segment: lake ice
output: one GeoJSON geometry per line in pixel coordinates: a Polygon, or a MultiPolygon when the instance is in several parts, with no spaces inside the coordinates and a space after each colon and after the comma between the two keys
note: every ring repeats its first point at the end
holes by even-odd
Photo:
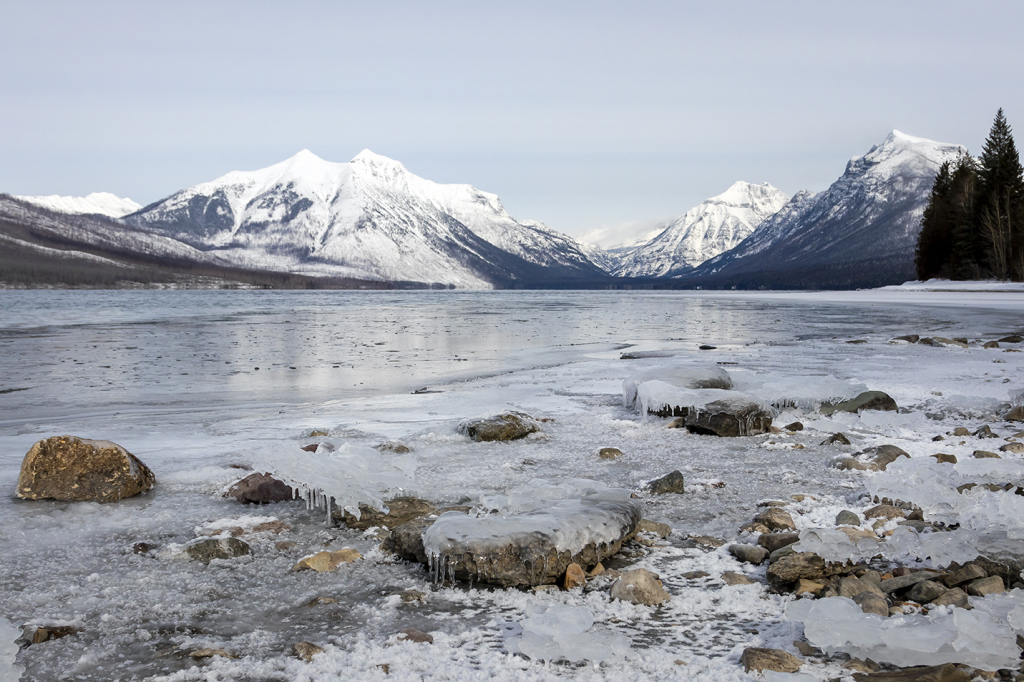
{"type": "MultiPolygon", "coordinates": [[[[891,291],[806,294],[611,292],[307,292],[5,291],[0,298],[0,489],[0,608],[0,673],[13,665],[11,641],[25,624],[74,625],[80,633],[20,650],[23,679],[143,680],[261,679],[746,680],[738,655],[750,646],[792,649],[804,626],[785,617],[790,596],[771,593],[763,583],[765,568],[738,563],[724,548],[708,552],[686,540],[689,534],[733,539],[766,499],[783,499],[800,530],[829,525],[840,510],[872,507],[867,494],[913,487],[913,481],[982,479],[969,455],[994,443],[970,437],[930,442],[960,425],[974,432],[1023,389],[1021,344],[992,349],[889,344],[902,333],[990,340],[1024,328],[1024,293],[891,291]],[[645,518],[671,525],[669,538],[629,548],[617,567],[648,569],[659,575],[673,599],[654,609],[612,600],[607,589],[534,592],[477,585],[436,586],[426,568],[383,554],[373,533],[324,526],[324,511],[297,502],[245,507],[220,495],[249,466],[292,462],[295,479],[316,475],[301,469],[301,446],[322,440],[358,459],[366,474],[356,486],[391,485],[443,505],[492,503],[535,487],[584,480],[638,491],[645,518]],[[777,426],[801,420],[804,431],[734,438],[694,435],[623,404],[623,380],[701,364],[726,370],[738,390],[774,406],[777,426]],[[158,476],[154,491],[116,504],[25,502],[12,497],[22,458],[36,440],[62,434],[115,441],[143,460],[158,476]],[[253,555],[207,565],[131,551],[137,541],[171,548],[194,539],[197,529],[257,525],[251,516],[279,519],[293,527],[282,535],[248,536],[253,555]],[[512,443],[478,443],[457,432],[460,421],[512,409],[543,419],[541,432],[512,443]],[[915,464],[871,475],[828,468],[834,457],[884,442],[906,449],[915,464]],[[821,416],[817,402],[865,387],[889,393],[902,411],[821,416]],[[357,548],[364,560],[326,574],[289,571],[299,557],[324,549],[357,548]],[[686,478],[685,495],[642,493],[643,484],[678,468],[686,478]],[[562,641],[546,640],[547,626],[584,613],[589,627],[568,628],[562,641]],[[516,651],[568,658],[603,647],[614,652],[575,662],[530,660],[516,651]],[[916,463],[939,451],[957,455],[962,463],[947,471],[916,463]],[[306,663],[289,653],[295,642],[313,641],[327,650],[306,663]],[[433,645],[397,640],[397,633],[408,626],[433,634],[433,645]],[[724,571],[746,572],[762,584],[725,586],[724,571]],[[206,646],[238,657],[191,659],[186,653],[206,646]],[[412,448],[404,456],[370,449],[390,439],[412,448]],[[819,444],[841,430],[854,446],[819,444]],[[426,603],[402,601],[400,591],[424,591],[426,603]],[[619,447],[624,456],[602,461],[596,451],[619,447]],[[281,539],[297,543],[293,553],[274,549],[281,539]],[[337,601],[309,606],[319,596],[337,601]]],[[[981,490],[951,504],[938,493],[917,502],[989,530],[1000,520],[987,495],[1012,510],[1016,501],[981,490]]],[[[809,659],[800,672],[823,680],[847,674],[836,662],[809,659]]],[[[1019,527],[1009,523],[1001,547],[1019,542],[1019,527]]],[[[1000,467],[1020,466],[1022,455],[1006,453],[1000,467]]],[[[322,487],[348,495],[349,478],[322,487]]]]}

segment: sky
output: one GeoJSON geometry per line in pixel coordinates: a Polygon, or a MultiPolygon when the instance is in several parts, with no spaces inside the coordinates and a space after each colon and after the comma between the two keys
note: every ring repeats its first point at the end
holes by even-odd
{"type": "Polygon", "coordinates": [[[0,192],[18,195],[81,195],[104,190],[146,204],[233,170],[261,169],[305,148],[330,161],[348,161],[365,147],[400,161],[413,173],[435,181],[468,183],[499,195],[510,213],[577,236],[596,229],[678,215],[739,180],[770,183],[790,194],[802,189],[823,190],[841,174],[849,158],[864,154],[894,129],[916,136],[965,145],[978,154],[998,107],[1024,132],[1024,3],[1018,2],[618,2],[260,2],[62,2],[0,0],[5,27],[0,57],[0,192]]]}

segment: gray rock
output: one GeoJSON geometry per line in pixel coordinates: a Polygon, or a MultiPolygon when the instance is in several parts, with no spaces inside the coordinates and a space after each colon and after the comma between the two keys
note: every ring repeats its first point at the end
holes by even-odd
{"type": "Polygon", "coordinates": [[[620,449],[612,447],[606,447],[600,449],[598,454],[600,459],[607,460],[614,460],[624,455],[620,449]]]}
{"type": "Polygon", "coordinates": [[[965,348],[969,346],[967,343],[944,337],[925,337],[920,339],[918,343],[922,345],[926,345],[934,347],[944,347],[953,346],[965,348]]]}
{"type": "Polygon", "coordinates": [[[998,438],[999,436],[992,431],[988,425],[984,425],[976,430],[972,435],[979,438],[998,438]]]}
{"type": "Polygon", "coordinates": [[[684,477],[682,473],[677,470],[651,482],[647,485],[652,494],[670,494],[668,493],[680,494],[684,494],[684,477]]]}
{"type": "Polygon", "coordinates": [[[204,538],[189,543],[185,548],[186,554],[193,560],[206,564],[215,559],[229,559],[250,554],[251,550],[247,543],[237,538],[204,538]]]}
{"type": "Polygon", "coordinates": [[[754,517],[753,522],[762,524],[771,530],[778,530],[795,531],[796,527],[791,515],[787,512],[777,507],[771,507],[761,512],[754,517]]]}
{"type": "Polygon", "coordinates": [[[744,574],[731,571],[725,571],[722,575],[722,579],[725,584],[729,586],[755,584],[757,584],[757,581],[744,574]]]}
{"type": "Polygon", "coordinates": [[[854,673],[853,678],[856,682],[971,682],[973,675],[951,663],[939,666],[915,667],[888,672],[854,673]]]}
{"type": "Polygon", "coordinates": [[[1010,410],[1003,414],[1002,418],[1006,421],[1015,422],[1020,422],[1024,421],[1024,406],[1017,406],[1010,409],[1010,410]]]}
{"type": "Polygon", "coordinates": [[[938,463],[945,463],[956,464],[958,460],[956,456],[951,454],[945,453],[937,453],[930,456],[938,463]]]}
{"type": "Polygon", "coordinates": [[[1024,336],[1017,334],[1012,334],[999,339],[998,338],[998,342],[1005,343],[1019,343],[1024,342],[1024,336]]]}
{"type": "Polygon", "coordinates": [[[252,473],[234,484],[224,496],[233,498],[242,503],[254,503],[258,504],[288,501],[295,499],[293,488],[265,473],[252,473]]]}
{"type": "Polygon", "coordinates": [[[36,442],[23,459],[16,490],[17,497],[30,500],[51,499],[66,501],[114,502],[146,492],[156,484],[155,475],[146,465],[120,445],[107,441],[88,440],[72,436],[58,436],[36,442]]]}
{"type": "Polygon", "coordinates": [[[657,575],[644,569],[637,569],[624,572],[612,586],[610,592],[611,598],[630,602],[635,604],[651,606],[660,604],[671,599],[670,595],[664,589],[662,584],[657,575]]]}
{"type": "Polygon", "coordinates": [[[348,511],[342,510],[336,510],[332,512],[334,520],[342,521],[351,529],[364,530],[373,527],[384,527],[391,529],[432,513],[436,511],[436,507],[428,501],[413,497],[396,497],[385,502],[388,512],[383,512],[364,504],[359,505],[360,515],[358,519],[348,511]]]}
{"type": "Polygon", "coordinates": [[[867,519],[882,519],[889,520],[895,518],[906,518],[906,513],[903,509],[887,504],[880,504],[865,511],[863,516],[867,519]]]}
{"type": "Polygon", "coordinates": [[[792,544],[799,540],[799,533],[795,532],[784,532],[780,533],[771,533],[761,534],[758,539],[758,544],[767,550],[769,554],[777,550],[792,544]]]}
{"type": "Polygon", "coordinates": [[[1002,579],[998,576],[988,576],[990,577],[974,580],[967,584],[966,593],[972,596],[983,597],[990,594],[995,594],[1005,592],[1005,587],[1002,579]]]}
{"type": "Polygon", "coordinates": [[[523,413],[513,411],[488,418],[463,422],[459,427],[459,431],[478,442],[487,441],[506,441],[520,439],[532,433],[539,431],[539,425],[532,417],[523,413]]]}
{"type": "MultiPolygon", "coordinates": [[[[853,568],[840,564],[827,563],[822,557],[810,552],[795,553],[783,556],[771,563],[767,571],[767,577],[770,583],[791,583],[801,579],[815,579],[849,572],[853,568]]],[[[787,547],[778,551],[783,552],[791,548],[787,547]]]]}
{"type": "Polygon", "coordinates": [[[297,657],[307,662],[311,662],[314,656],[324,651],[324,649],[310,642],[302,641],[293,645],[293,651],[297,657]]]}
{"type": "Polygon", "coordinates": [[[797,432],[798,431],[802,431],[804,428],[803,424],[798,421],[787,425],[783,428],[787,431],[797,432]]]}
{"type": "Polygon", "coordinates": [[[433,637],[429,634],[414,628],[405,628],[398,633],[397,639],[400,641],[409,641],[417,643],[425,643],[429,644],[433,643],[433,637]]]}
{"type": "Polygon", "coordinates": [[[958,570],[952,571],[941,578],[942,583],[949,588],[955,587],[967,582],[988,577],[987,571],[977,564],[969,563],[958,570]]]}
{"type": "Polygon", "coordinates": [[[863,592],[870,592],[882,596],[883,594],[878,584],[868,581],[853,577],[843,577],[835,581],[836,592],[838,596],[851,598],[863,592]]]}
{"type": "Polygon", "coordinates": [[[954,587],[931,601],[934,606],[943,606],[948,605],[966,609],[971,609],[967,593],[958,587],[954,587]]]}
{"type": "Polygon", "coordinates": [[[974,458],[1002,458],[999,454],[993,452],[980,450],[976,450],[972,453],[974,458]]]}
{"type": "Polygon", "coordinates": [[[938,573],[929,571],[918,571],[886,580],[882,580],[879,586],[883,593],[888,594],[910,587],[924,581],[934,579],[940,576],[938,573]]]}
{"type": "Polygon", "coordinates": [[[729,546],[729,552],[736,558],[741,561],[757,565],[762,563],[769,556],[769,551],[763,547],[744,544],[734,544],[729,546]]]}
{"type": "Polygon", "coordinates": [[[928,580],[920,582],[913,586],[906,594],[906,599],[922,604],[928,604],[948,591],[948,588],[935,581],[928,580]]]}
{"type": "Polygon", "coordinates": [[[841,525],[858,526],[862,523],[858,514],[848,510],[843,510],[836,516],[835,525],[839,526],[841,525]]]}
{"type": "Polygon", "coordinates": [[[439,547],[441,556],[434,559],[449,574],[453,572],[457,580],[470,580],[505,586],[531,586],[556,583],[573,562],[588,571],[620,550],[622,543],[634,536],[641,518],[641,507],[633,500],[619,501],[601,501],[580,508],[562,520],[566,523],[591,523],[615,527],[616,534],[610,543],[590,543],[575,553],[558,550],[556,540],[560,520],[552,519],[546,508],[502,518],[496,517],[473,518],[462,512],[452,511],[435,518],[422,517],[395,528],[384,546],[401,557],[427,564],[431,563],[425,549],[425,536],[439,547]],[[522,531],[510,527],[510,521],[522,522],[522,531]],[[474,537],[487,538],[477,542],[474,537]],[[550,531],[542,530],[550,524],[550,531]]]}
{"type": "Polygon", "coordinates": [[[866,391],[851,399],[837,404],[825,403],[820,407],[821,414],[830,415],[836,412],[850,412],[855,413],[864,410],[891,411],[898,411],[898,407],[894,400],[886,393],[879,391],[866,391]]]}
{"type": "Polygon", "coordinates": [[[670,526],[664,523],[656,522],[646,519],[642,519],[637,527],[637,532],[647,532],[656,534],[663,538],[668,537],[672,531],[670,526]]]}
{"type": "Polygon", "coordinates": [[[1024,443],[1018,442],[1011,442],[1003,445],[998,449],[1002,452],[1013,453],[1017,454],[1024,453],[1024,443]]]}
{"type": "Polygon", "coordinates": [[[852,597],[853,601],[858,604],[864,613],[875,613],[884,617],[888,617],[889,613],[889,608],[888,603],[884,596],[877,592],[867,591],[862,591],[852,597]]]}
{"type": "Polygon", "coordinates": [[[784,557],[796,554],[796,552],[792,545],[787,545],[770,553],[769,558],[769,563],[773,563],[784,557]]]}
{"type": "Polygon", "coordinates": [[[791,673],[797,672],[802,664],[798,658],[787,652],[778,649],[762,648],[746,648],[741,655],[741,662],[744,667],[745,672],[770,670],[778,672],[791,673]]]}

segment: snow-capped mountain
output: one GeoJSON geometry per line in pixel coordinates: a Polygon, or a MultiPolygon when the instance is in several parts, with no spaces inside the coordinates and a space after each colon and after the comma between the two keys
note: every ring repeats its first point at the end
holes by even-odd
{"type": "Polygon", "coordinates": [[[365,150],[348,163],[330,163],[305,150],[285,161],[253,172],[233,172],[215,180],[189,187],[124,219],[138,228],[172,237],[240,267],[316,275],[332,275],[392,281],[414,281],[477,288],[528,281],[605,277],[605,273],[588,259],[579,243],[538,223],[514,221],[496,196],[463,184],[440,185],[411,174],[401,163],[365,150]]]}
{"type": "Polygon", "coordinates": [[[913,279],[914,250],[920,229],[920,219],[940,164],[956,157],[964,147],[910,136],[895,130],[880,144],[848,163],[844,174],[823,193],[800,192],[734,249],[711,259],[683,277],[696,283],[769,288],[828,288],[884,285],[913,279]]]}
{"type": "Polygon", "coordinates": [[[137,211],[143,207],[129,198],[122,198],[107,192],[98,192],[82,197],[60,196],[56,195],[44,196],[16,196],[15,198],[37,205],[52,211],[77,215],[100,215],[115,218],[119,218],[137,211]]]}
{"type": "Polygon", "coordinates": [[[778,211],[788,200],[787,194],[766,183],[754,184],[740,181],[733,184],[726,192],[708,199],[684,214],[667,222],[653,239],[623,255],[613,273],[618,276],[637,277],[665,277],[692,269],[709,259],[733,248],[750,235],[764,220],[778,211]]]}

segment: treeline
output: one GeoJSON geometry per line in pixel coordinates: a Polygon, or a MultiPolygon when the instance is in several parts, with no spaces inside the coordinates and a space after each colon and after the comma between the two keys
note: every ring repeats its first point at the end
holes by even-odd
{"type": "Polygon", "coordinates": [[[954,161],[944,163],[937,174],[928,205],[923,214],[915,261],[918,279],[943,278],[958,280],[989,279],[1024,281],[1024,174],[1009,124],[1000,108],[980,156],[975,158],[964,152],[954,161]]]}

